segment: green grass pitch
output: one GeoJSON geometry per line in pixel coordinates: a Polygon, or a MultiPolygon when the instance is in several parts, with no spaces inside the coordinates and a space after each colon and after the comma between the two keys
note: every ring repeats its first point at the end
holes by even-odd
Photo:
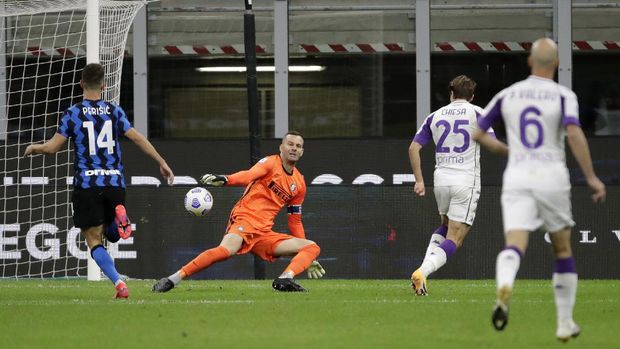
{"type": "Polygon", "coordinates": [[[550,280],[517,280],[508,327],[502,332],[496,332],[489,321],[496,288],[493,280],[429,280],[429,297],[414,297],[406,280],[303,280],[299,283],[310,289],[309,293],[278,293],[272,290],[270,281],[186,281],[167,294],[153,294],[150,290],[154,281],[129,280],[130,300],[112,300],[113,288],[109,282],[90,282],[82,280],[0,280],[0,348],[260,348],[510,348],[620,348],[616,331],[620,330],[620,280],[582,280],[579,284],[575,318],[582,328],[581,336],[563,345],[555,339],[555,311],[550,280]]]}

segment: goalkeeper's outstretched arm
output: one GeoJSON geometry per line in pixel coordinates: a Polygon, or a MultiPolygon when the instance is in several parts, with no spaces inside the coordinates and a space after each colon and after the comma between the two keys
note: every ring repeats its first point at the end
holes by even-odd
{"type": "Polygon", "coordinates": [[[221,186],[225,185],[236,186],[244,186],[264,176],[269,172],[273,165],[273,159],[265,158],[248,170],[241,171],[228,175],[218,175],[209,173],[202,176],[200,182],[205,185],[212,186],[221,186]]]}
{"type": "Polygon", "coordinates": [[[225,185],[228,181],[228,177],[224,175],[205,174],[200,178],[200,182],[205,185],[210,186],[221,186],[225,185]]]}

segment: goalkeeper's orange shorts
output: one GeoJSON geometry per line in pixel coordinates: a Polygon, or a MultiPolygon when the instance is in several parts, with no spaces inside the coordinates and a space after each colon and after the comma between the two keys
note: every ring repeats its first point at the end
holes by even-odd
{"type": "Polygon", "coordinates": [[[248,223],[243,221],[238,221],[229,223],[227,233],[239,235],[244,241],[241,248],[237,253],[237,255],[245,254],[249,252],[267,261],[273,261],[277,259],[274,255],[274,251],[279,244],[284,241],[293,238],[293,236],[287,234],[279,233],[272,231],[258,231],[248,223]]]}

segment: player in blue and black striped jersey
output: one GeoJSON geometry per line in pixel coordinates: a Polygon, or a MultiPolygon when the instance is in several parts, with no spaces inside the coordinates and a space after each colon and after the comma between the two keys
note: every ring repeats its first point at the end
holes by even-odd
{"type": "Polygon", "coordinates": [[[116,242],[121,238],[126,239],[131,236],[131,225],[125,209],[125,184],[119,137],[124,135],[131,140],[145,153],[157,162],[162,176],[167,180],[168,184],[172,184],[174,177],[171,169],[149,141],[130,124],[125,113],[121,107],[101,99],[101,95],[104,88],[104,69],[100,64],[92,63],[83,68],[80,84],[83,89],[83,100],[67,109],[61,118],[57,132],[51,139],[43,144],[31,144],[26,148],[24,156],[35,154],[53,154],[60,150],[69,138],[72,142],[75,156],[72,200],[73,204],[73,217],[75,226],[81,229],[93,258],[109,279],[116,285],[116,298],[128,298],[128,288],[121,279],[108,252],[103,246],[103,235],[111,242],[116,242]]]}

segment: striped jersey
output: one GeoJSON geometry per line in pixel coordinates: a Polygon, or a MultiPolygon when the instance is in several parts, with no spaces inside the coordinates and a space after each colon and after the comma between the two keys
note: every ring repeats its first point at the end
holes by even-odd
{"type": "Polygon", "coordinates": [[[125,187],[120,145],[118,140],[120,135],[124,134],[132,128],[125,113],[121,107],[103,100],[85,100],[72,106],[65,111],[60,121],[57,133],[71,140],[74,150],[74,171],[73,186],[77,188],[108,187],[125,187]]]}
{"type": "Polygon", "coordinates": [[[472,139],[472,133],[478,127],[477,120],[481,115],[482,109],[462,99],[458,99],[437,110],[426,118],[413,140],[423,146],[432,139],[435,144],[435,157],[434,186],[450,186],[454,185],[472,187],[480,187],[480,145],[472,139]]]}
{"type": "Polygon", "coordinates": [[[503,118],[506,128],[509,156],[503,182],[504,188],[534,189],[563,189],[570,188],[570,182],[565,160],[565,127],[570,124],[579,126],[577,97],[573,91],[551,80],[533,75],[514,84],[499,92],[484,110],[484,117],[479,124],[483,130],[489,127],[499,118],[503,118]]]}

